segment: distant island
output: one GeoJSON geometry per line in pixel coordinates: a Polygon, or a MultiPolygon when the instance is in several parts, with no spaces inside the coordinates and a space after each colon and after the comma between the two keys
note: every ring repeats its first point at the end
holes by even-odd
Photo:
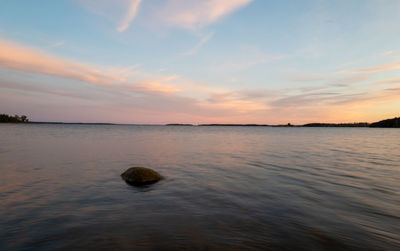
{"type": "Polygon", "coordinates": [[[400,117],[397,118],[389,119],[388,119],[373,123],[372,123],[368,126],[372,127],[389,128],[400,128],[400,117]]]}
{"type": "Polygon", "coordinates": [[[29,121],[27,117],[28,116],[22,115],[23,116],[16,115],[12,116],[5,114],[0,114],[0,123],[28,123],[29,121]]]}
{"type": "MultiPolygon", "coordinates": [[[[253,127],[255,126],[260,127],[359,127],[382,128],[400,128],[400,117],[396,117],[391,119],[386,119],[378,122],[370,123],[365,122],[349,123],[310,123],[302,125],[293,125],[289,123],[281,125],[255,124],[226,124],[228,123],[218,124],[214,123],[210,124],[198,124],[197,126],[239,126],[246,127],[246,126],[253,127]]],[[[0,123],[19,123],[42,124],[73,124],[96,125],[117,125],[119,124],[107,123],[101,123],[67,122],[30,122],[26,115],[15,115],[13,116],[5,114],[0,114],[0,123]]],[[[169,123],[164,126],[196,126],[191,124],[181,123],[169,123]]]]}
{"type": "Polygon", "coordinates": [[[173,123],[171,124],[166,124],[166,126],[193,126],[193,124],[185,124],[177,123],[173,123]]]}
{"type": "Polygon", "coordinates": [[[269,126],[271,125],[261,124],[200,124],[197,126],[269,126]]]}
{"type": "MultiPolygon", "coordinates": [[[[371,123],[364,122],[350,123],[310,123],[302,125],[293,125],[289,123],[284,125],[279,125],[257,124],[200,124],[197,126],[248,126],[271,127],[360,127],[393,128],[400,128],[400,117],[395,117],[397,118],[388,119],[377,122],[371,123]]],[[[187,125],[185,124],[167,124],[170,125],[187,125]]]]}
{"type": "Polygon", "coordinates": [[[31,124],[58,124],[75,125],[117,125],[119,124],[107,123],[101,123],[91,122],[93,123],[87,122],[28,122],[31,124]]]}
{"type": "Polygon", "coordinates": [[[341,123],[337,124],[329,123],[311,123],[307,124],[301,126],[305,127],[369,127],[370,125],[369,123],[363,122],[361,123],[341,123]]]}

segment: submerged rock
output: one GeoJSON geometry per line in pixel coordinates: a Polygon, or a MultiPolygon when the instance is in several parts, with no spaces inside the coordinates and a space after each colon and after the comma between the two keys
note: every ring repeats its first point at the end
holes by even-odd
{"type": "Polygon", "coordinates": [[[149,168],[139,167],[131,167],[123,173],[121,175],[122,178],[129,184],[137,186],[151,184],[156,182],[162,179],[161,175],[155,171],[149,168]]]}

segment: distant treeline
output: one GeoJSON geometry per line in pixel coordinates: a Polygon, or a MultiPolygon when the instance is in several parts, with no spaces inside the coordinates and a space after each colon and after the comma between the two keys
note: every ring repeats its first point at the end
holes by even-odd
{"type": "MultiPolygon", "coordinates": [[[[293,125],[289,123],[285,125],[278,125],[256,124],[200,124],[197,126],[260,126],[283,127],[373,127],[396,128],[400,128],[400,117],[397,118],[389,119],[388,119],[373,123],[362,122],[352,123],[337,123],[339,124],[331,123],[310,123],[302,125],[293,125]]],[[[192,126],[192,124],[168,124],[166,125],[175,126],[192,126]]]]}
{"type": "Polygon", "coordinates": [[[395,117],[397,118],[388,119],[377,122],[371,123],[372,124],[366,123],[343,123],[339,124],[321,123],[313,123],[302,125],[305,127],[367,127],[386,128],[400,128],[400,117],[395,117]]]}
{"type": "Polygon", "coordinates": [[[388,119],[384,120],[370,124],[370,127],[375,127],[392,128],[400,128],[400,117],[396,117],[398,118],[388,119]]]}
{"type": "Polygon", "coordinates": [[[29,121],[27,117],[28,116],[22,115],[23,116],[16,115],[12,116],[5,114],[0,114],[0,123],[28,123],[29,121]]]}
{"type": "Polygon", "coordinates": [[[311,123],[303,125],[305,127],[369,127],[369,123],[364,123],[365,122],[361,123],[342,123],[338,124],[328,123],[311,123]]]}
{"type": "Polygon", "coordinates": [[[165,124],[168,126],[193,126],[193,124],[183,124],[177,123],[173,123],[171,124],[165,124]]]}
{"type": "Polygon", "coordinates": [[[199,124],[199,126],[268,126],[270,125],[258,124],[199,124]]]}

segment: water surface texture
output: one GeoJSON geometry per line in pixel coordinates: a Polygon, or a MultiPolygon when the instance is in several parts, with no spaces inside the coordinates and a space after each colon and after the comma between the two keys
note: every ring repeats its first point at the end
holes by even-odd
{"type": "Polygon", "coordinates": [[[269,250],[400,250],[400,130],[364,128],[299,128],[143,126],[101,125],[7,125],[0,125],[0,250],[36,249],[45,250],[105,249],[166,250],[188,249],[201,250],[269,250]],[[131,166],[143,166],[153,168],[165,176],[164,180],[150,186],[137,188],[127,185],[119,175],[131,166]]]}

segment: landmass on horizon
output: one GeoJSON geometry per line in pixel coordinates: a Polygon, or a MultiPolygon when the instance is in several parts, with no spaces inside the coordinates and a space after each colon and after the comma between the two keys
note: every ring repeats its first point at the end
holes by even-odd
{"type": "MultiPolygon", "coordinates": [[[[347,123],[309,123],[301,125],[293,125],[289,123],[285,125],[254,124],[216,124],[200,124],[174,123],[165,124],[165,126],[248,126],[271,127],[362,127],[385,128],[400,128],[400,117],[394,117],[396,118],[382,120],[377,122],[369,123],[365,122],[347,123]]],[[[122,125],[124,124],[106,123],[96,123],[74,122],[43,122],[29,121],[26,115],[15,115],[13,116],[5,114],[0,114],[0,123],[20,123],[43,124],[77,124],[100,125],[122,125]]]]}

